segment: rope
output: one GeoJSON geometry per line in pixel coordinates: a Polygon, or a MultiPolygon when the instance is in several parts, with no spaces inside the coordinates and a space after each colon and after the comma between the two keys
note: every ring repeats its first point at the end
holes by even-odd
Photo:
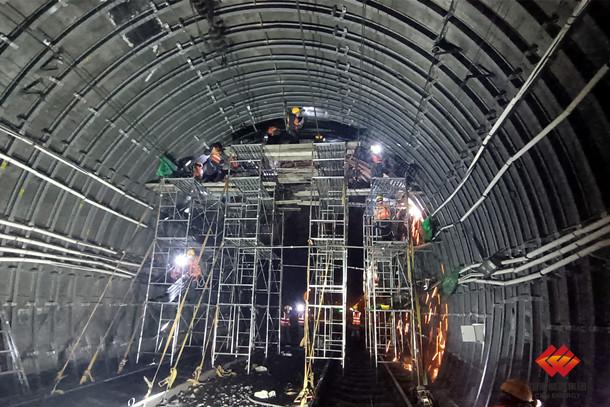
{"type": "MultiPolygon", "coordinates": [[[[195,369],[192,375],[192,378],[187,380],[190,383],[194,385],[199,383],[200,376],[202,372],[205,361],[205,355],[208,347],[210,343],[210,339],[213,335],[207,335],[206,342],[203,346],[202,352],[202,356],[201,360],[199,364],[195,369]]],[[[215,254],[210,270],[210,274],[208,278],[211,276],[218,257],[215,254]]],[[[212,326],[215,327],[217,323],[218,319],[218,315],[216,312],[215,314],[212,326]]],[[[224,243],[222,243],[219,250],[222,250],[224,243]]],[[[206,330],[207,328],[207,319],[206,321],[206,330]]]]}
{"type": "Polygon", "coordinates": [[[170,370],[170,374],[168,377],[166,382],[167,386],[167,390],[171,389],[177,375],[177,368],[187,341],[192,334],[193,326],[203,298],[206,289],[211,279],[212,272],[210,272],[203,287],[197,303],[195,308],[194,308],[190,323],[188,328],[187,333],[184,337],[177,357],[173,367],[170,370]]]}
{"type": "MultiPolygon", "coordinates": [[[[151,394],[155,382],[166,355],[169,345],[172,340],[181,317],[188,295],[191,285],[194,280],[193,278],[189,278],[187,287],[178,309],[168,336],[158,365],[152,380],[150,382],[145,376],[144,378],[148,388],[145,398],[151,394]]],[[[168,390],[172,386],[177,376],[177,362],[170,370],[169,376],[162,380],[158,384],[160,387],[167,386],[168,390]]],[[[197,260],[197,264],[199,264],[209,237],[211,233],[211,229],[209,229],[201,246],[197,260]]],[[[186,341],[192,328],[193,319],[184,340],[177,360],[179,360],[186,341]]],[[[200,297],[199,305],[205,289],[205,287],[200,297]]],[[[212,273],[210,271],[206,285],[212,273]]],[[[194,315],[197,313],[194,310],[194,315]]]]}
{"type": "Polygon", "coordinates": [[[144,379],[147,384],[148,388],[145,398],[149,397],[150,395],[160,369],[162,365],[170,343],[172,341],[175,330],[179,323],[182,311],[184,307],[193,278],[189,278],[188,284],[184,295],[180,303],[177,311],[169,333],[159,362],[152,380],[150,382],[145,376],[144,379]]]}
{"type": "MultiPolygon", "coordinates": [[[[102,351],[105,341],[109,334],[114,324],[118,319],[120,312],[116,312],[104,334],[100,340],[99,344],[86,369],[82,375],[79,383],[82,385],[89,381],[93,382],[92,370],[100,352],[102,351]]],[[[139,267],[128,288],[122,298],[120,303],[125,303],[128,295],[132,290],[139,275],[142,270],[144,265],[154,246],[154,241],[149,247],[139,267]]],[[[134,337],[132,333],[130,341],[128,344],[128,352],[134,337]]],[[[124,358],[125,359],[127,354],[125,353],[124,358]]]]}
{"type": "MultiPolygon", "coordinates": [[[[51,392],[51,394],[59,394],[64,393],[56,388],[65,377],[65,371],[69,363],[73,357],[79,344],[103,299],[107,290],[110,286],[114,277],[117,273],[119,264],[123,261],[127,254],[126,250],[118,262],[109,278],[96,303],[75,343],[71,347],[71,349],[67,359],[61,369],[57,372],[51,392]]],[[[133,241],[141,226],[144,218],[147,214],[147,212],[145,212],[140,219],[129,240],[129,241],[133,241]]],[[[135,275],[133,280],[135,282],[135,275]]]]}
{"type": "Polygon", "coordinates": [[[127,346],[123,355],[123,357],[119,363],[117,370],[117,374],[121,374],[127,362],[129,354],[135,338],[135,336],[140,325],[142,319],[140,315],[139,314],[136,320],[136,325],[135,325],[131,336],[127,346]]]}

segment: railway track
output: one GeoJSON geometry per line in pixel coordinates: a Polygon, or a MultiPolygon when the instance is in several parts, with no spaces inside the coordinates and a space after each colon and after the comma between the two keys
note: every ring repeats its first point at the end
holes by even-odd
{"type": "Polygon", "coordinates": [[[392,368],[387,365],[380,365],[377,369],[364,351],[346,359],[346,365],[343,371],[339,365],[334,363],[328,368],[317,396],[311,406],[316,407],[412,407],[413,405],[407,397],[407,390],[412,384],[408,372],[401,372],[401,368],[392,368]]]}

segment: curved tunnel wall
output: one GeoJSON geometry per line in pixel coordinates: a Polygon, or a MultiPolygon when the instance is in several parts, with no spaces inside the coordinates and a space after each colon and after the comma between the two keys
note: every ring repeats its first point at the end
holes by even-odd
{"type": "MultiPolygon", "coordinates": [[[[207,19],[195,14],[188,1],[105,1],[59,2],[37,1],[0,3],[0,122],[150,204],[155,195],[143,186],[154,174],[158,155],[166,151],[178,156],[203,149],[203,142],[227,141],[238,129],[281,116],[285,105],[315,106],[327,111],[331,120],[368,129],[369,137],[391,148],[399,160],[416,163],[420,169],[415,179],[431,212],[455,189],[483,138],[576,7],[576,1],[289,1],[222,1],[215,10],[226,26],[225,64],[209,38],[207,19]],[[127,7],[127,17],[118,20],[115,7],[127,7]]],[[[607,251],[568,266],[539,282],[507,288],[464,286],[450,299],[450,331],[446,362],[438,382],[450,386],[446,396],[459,404],[471,399],[483,405],[504,377],[513,374],[548,384],[532,360],[550,344],[568,343],[584,362],[569,378],[585,382],[589,388],[599,388],[606,376],[597,374],[607,360],[608,320],[603,312],[607,251]],[[488,324],[485,346],[461,343],[458,325],[478,321],[488,324]]],[[[437,269],[440,260],[449,270],[501,251],[512,256],[557,237],[563,230],[600,217],[610,201],[605,175],[609,173],[608,78],[604,78],[564,122],[511,167],[481,206],[467,220],[442,235],[429,269],[437,269]],[[475,248],[475,237],[485,253],[475,248]]],[[[534,86],[492,140],[470,181],[438,215],[442,226],[455,222],[472,206],[505,161],[557,116],[609,58],[606,2],[592,0],[534,86]]],[[[2,219],[33,225],[88,242],[127,251],[137,262],[152,237],[151,228],[141,229],[133,240],[134,224],[89,204],[9,163],[0,169],[2,219]]],[[[110,208],[152,226],[154,213],[0,131],[0,150],[110,208]]],[[[48,295],[16,281],[63,279],[66,272],[53,267],[16,262],[0,264],[14,281],[2,294],[14,322],[32,330],[48,295]],[[31,320],[18,322],[19,309],[35,304],[31,320]]],[[[50,345],[44,339],[23,344],[35,370],[36,351],[50,345]]],[[[70,294],[56,293],[70,310],[70,294]]],[[[67,339],[50,347],[63,351],[67,339]]],[[[5,233],[21,233],[4,225],[5,233]]]]}

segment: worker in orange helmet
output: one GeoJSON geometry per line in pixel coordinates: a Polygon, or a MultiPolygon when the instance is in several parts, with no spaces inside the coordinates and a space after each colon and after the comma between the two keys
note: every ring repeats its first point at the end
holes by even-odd
{"type": "Polygon", "coordinates": [[[498,399],[497,403],[493,404],[492,407],[533,407],[542,405],[539,400],[534,399],[533,394],[528,384],[518,379],[508,379],[500,386],[501,393],[498,399]]]}

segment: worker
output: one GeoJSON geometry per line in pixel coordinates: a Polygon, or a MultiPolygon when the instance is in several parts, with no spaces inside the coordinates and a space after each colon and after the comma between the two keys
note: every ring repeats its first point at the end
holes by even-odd
{"type": "Polygon", "coordinates": [[[378,195],[375,200],[374,218],[376,229],[381,240],[392,240],[392,235],[391,212],[389,208],[382,195],[378,195]]]}
{"type": "Polygon", "coordinates": [[[223,150],[223,145],[217,142],[212,145],[211,150],[195,159],[193,171],[193,177],[197,180],[207,182],[221,181],[225,175],[222,169],[223,160],[222,156],[223,150]]]}
{"type": "Polygon", "coordinates": [[[201,268],[199,264],[199,258],[195,254],[194,249],[188,249],[185,255],[179,255],[176,260],[175,264],[170,271],[170,275],[174,281],[185,275],[192,278],[196,280],[200,279],[202,275],[201,268]]]}
{"type": "Polygon", "coordinates": [[[360,340],[361,334],[360,336],[361,322],[361,313],[358,309],[358,305],[357,304],[350,308],[352,312],[351,337],[356,340],[360,340]]]}
{"type": "Polygon", "coordinates": [[[383,155],[383,147],[379,144],[373,144],[370,148],[371,175],[371,177],[383,177],[384,171],[385,171],[383,155]]]}
{"type": "Polygon", "coordinates": [[[292,345],[291,335],[290,330],[291,332],[291,328],[290,315],[292,310],[292,306],[286,305],[283,309],[280,320],[281,335],[283,339],[284,347],[287,348],[292,345]]]}
{"type": "Polygon", "coordinates": [[[298,142],[298,136],[300,131],[304,125],[304,118],[302,114],[301,108],[297,107],[293,107],[290,112],[286,116],[286,128],[291,142],[298,142]]]}
{"type": "Polygon", "coordinates": [[[509,379],[502,383],[500,388],[501,392],[497,402],[492,407],[534,407],[541,404],[538,400],[534,399],[533,394],[528,384],[518,379],[509,379]]]}
{"type": "Polygon", "coordinates": [[[280,128],[274,125],[270,125],[267,129],[265,133],[263,138],[263,142],[266,144],[279,144],[280,140],[280,135],[281,133],[280,128]]]}
{"type": "Polygon", "coordinates": [[[305,313],[304,306],[302,310],[301,309],[297,307],[298,313],[297,319],[298,325],[298,332],[297,336],[299,344],[304,336],[305,317],[305,313]]]}

